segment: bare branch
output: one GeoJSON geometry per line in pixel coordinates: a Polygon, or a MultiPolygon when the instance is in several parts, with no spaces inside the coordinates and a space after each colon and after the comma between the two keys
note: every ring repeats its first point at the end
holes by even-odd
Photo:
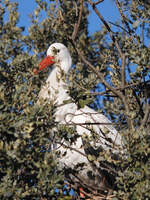
{"type": "Polygon", "coordinates": [[[99,0],[93,4],[97,5],[103,2],[105,0],[99,0]]]}
{"type": "Polygon", "coordinates": [[[88,0],[89,4],[90,4],[97,15],[103,23],[108,31],[110,35],[110,36],[114,43],[121,57],[123,57],[123,54],[121,48],[120,48],[118,43],[115,37],[114,36],[112,31],[108,24],[104,19],[103,17],[98,10],[95,5],[95,3],[94,3],[90,0],[88,0]]]}
{"type": "Polygon", "coordinates": [[[124,31],[128,33],[129,33],[125,28],[121,26],[110,21],[109,22],[109,23],[115,26],[120,28],[124,31]]]}
{"type": "Polygon", "coordinates": [[[72,41],[75,48],[78,53],[78,54],[81,59],[87,66],[87,67],[95,73],[101,81],[101,83],[102,83],[110,90],[116,95],[120,97],[122,100],[122,93],[119,91],[118,91],[106,82],[106,81],[102,73],[96,70],[96,69],[83,55],[75,46],[74,42],[72,41]]]}
{"type": "MultiPolygon", "coordinates": [[[[93,123],[87,122],[85,123],[68,123],[65,125],[73,126],[74,125],[83,126],[87,125],[85,126],[90,125],[108,125],[112,126],[113,125],[121,125],[121,123],[105,123],[95,122],[93,123]]],[[[85,128],[85,127],[84,126],[84,128],[85,128]]]]}
{"type": "MultiPolygon", "coordinates": [[[[95,5],[91,0],[88,0],[89,4],[90,4],[97,15],[101,21],[102,21],[109,33],[111,38],[115,45],[117,50],[121,57],[122,61],[124,60],[124,54],[121,49],[118,42],[113,34],[113,33],[107,22],[105,21],[103,17],[98,10],[95,5]]],[[[116,90],[116,88],[114,88],[107,83],[104,78],[102,74],[97,72],[98,73],[96,73],[104,85],[109,89],[116,95],[118,95],[118,96],[122,101],[124,105],[126,113],[130,113],[130,111],[128,101],[125,95],[121,92],[116,90]]],[[[87,64],[89,68],[93,71],[96,71],[92,69],[94,67],[88,62],[81,54],[81,56],[79,55],[85,64],[87,64]]],[[[128,116],[127,123],[128,121],[128,125],[133,131],[134,129],[134,128],[132,120],[131,121],[130,116],[128,116]]],[[[123,74],[124,73],[124,69],[122,67],[122,76],[123,80],[122,78],[123,84],[125,79],[125,78],[123,74]]],[[[121,66],[125,68],[123,63],[123,65],[121,66]]]]}
{"type": "Polygon", "coordinates": [[[129,33],[133,32],[130,28],[125,16],[124,15],[119,2],[118,0],[115,0],[116,4],[121,16],[122,22],[123,23],[125,24],[127,28],[129,33]]]}
{"type": "Polygon", "coordinates": [[[56,142],[54,143],[61,145],[56,149],[60,150],[59,149],[61,146],[67,149],[73,150],[74,151],[78,153],[87,158],[87,155],[80,151],[75,148],[73,148],[73,147],[69,145],[69,147],[66,143],[65,145],[63,141],[63,143],[61,142],[56,142]]]}
{"type": "MultiPolygon", "coordinates": [[[[82,188],[86,188],[87,190],[87,187],[89,191],[87,194],[83,189],[82,193],[89,199],[86,200],[102,200],[106,199],[108,200],[112,200],[112,196],[113,197],[115,196],[110,194],[112,193],[109,194],[109,193],[105,195],[100,193],[103,191],[104,191],[103,185],[100,186],[102,187],[98,187],[92,186],[81,179],[80,178],[77,174],[73,174],[73,175],[77,180],[76,179],[77,184],[79,184],[82,188]]],[[[77,188],[75,184],[74,185],[75,181],[73,179],[73,186],[71,183],[71,188],[75,189],[76,191],[77,189],[77,188]]],[[[110,189],[109,190],[110,192],[110,189]]]]}
{"type": "Polygon", "coordinates": [[[80,0],[80,11],[78,21],[79,22],[75,23],[74,28],[72,35],[72,40],[74,41],[76,37],[79,30],[79,27],[81,22],[83,9],[83,0],[80,0]]]}
{"type": "Polygon", "coordinates": [[[142,24],[141,37],[141,39],[144,46],[144,41],[145,43],[144,38],[144,32],[145,26],[145,22],[143,20],[142,24]]]}
{"type": "MultiPolygon", "coordinates": [[[[144,84],[144,82],[137,82],[139,83],[135,83],[127,85],[123,87],[118,87],[114,89],[118,90],[122,90],[121,91],[132,87],[144,84]]],[[[89,92],[91,93],[86,92],[87,95],[93,95],[94,96],[99,95],[103,96],[101,95],[108,95],[108,92],[110,92],[110,90],[106,90],[108,91],[100,92],[89,92]]],[[[149,80],[146,82],[150,82],[149,80]]],[[[112,97],[117,97],[115,96],[114,96],[112,97]]]]}
{"type": "Polygon", "coordinates": [[[125,68],[126,60],[124,52],[122,56],[122,61],[121,74],[122,88],[126,87],[125,86],[125,82],[126,78],[125,73],[125,68]]]}
{"type": "MultiPolygon", "coordinates": [[[[129,107],[125,96],[123,93],[117,90],[109,84],[107,82],[104,77],[102,73],[96,70],[96,69],[84,56],[81,52],[77,49],[74,41],[70,40],[70,41],[74,47],[78,54],[78,55],[82,61],[86,64],[88,68],[94,72],[100,80],[102,84],[104,84],[106,88],[108,88],[111,92],[112,90],[112,93],[118,96],[122,101],[124,105],[126,113],[130,113],[129,107]]],[[[132,121],[128,115],[128,117],[127,122],[129,127],[133,130],[134,130],[133,122],[132,121]]],[[[121,51],[121,55],[123,55],[122,53],[121,51]]]]}

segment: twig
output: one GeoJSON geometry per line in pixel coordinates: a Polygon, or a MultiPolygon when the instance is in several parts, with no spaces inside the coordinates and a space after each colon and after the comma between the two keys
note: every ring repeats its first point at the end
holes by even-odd
{"type": "Polygon", "coordinates": [[[80,11],[78,21],[79,22],[75,23],[74,28],[72,35],[72,40],[74,41],[76,37],[79,30],[79,27],[81,22],[83,9],[83,0],[80,0],[80,11]]]}
{"type": "Polygon", "coordinates": [[[122,93],[119,91],[118,91],[106,82],[106,81],[102,73],[96,70],[96,69],[83,55],[76,47],[74,42],[72,40],[72,42],[74,46],[74,47],[78,53],[78,54],[81,59],[87,66],[87,67],[95,73],[104,85],[116,95],[120,97],[122,100],[122,93]]]}
{"type": "MultiPolygon", "coordinates": [[[[77,181],[73,184],[71,184],[71,188],[73,188],[76,192],[77,188],[75,185],[76,183],[80,185],[82,187],[89,190],[89,192],[88,193],[83,190],[82,192],[86,197],[87,200],[110,200],[114,197],[116,196],[112,194],[107,194],[105,195],[100,193],[100,191],[103,192],[103,189],[101,188],[97,188],[93,186],[93,187],[88,184],[86,184],[84,180],[84,183],[79,177],[74,174],[72,175],[79,181],[77,181]],[[100,190],[99,192],[95,190],[100,190]]],[[[73,181],[74,183],[74,180],[73,181]]],[[[109,191],[109,188],[108,189],[109,191]]]]}
{"type": "MultiPolygon", "coordinates": [[[[114,95],[114,96],[110,94],[107,93],[111,91],[109,90],[106,91],[100,92],[86,92],[85,90],[85,94],[88,95],[95,96],[100,95],[101,96],[106,95],[104,96],[109,95],[111,97],[118,97],[114,95]]],[[[123,87],[118,87],[114,89],[119,90],[121,91],[132,87],[140,85],[145,84],[145,82],[140,82],[136,83],[134,83],[127,85],[123,87]]],[[[147,81],[146,82],[149,83],[150,81],[149,80],[147,81]]]]}
{"type": "MultiPolygon", "coordinates": [[[[91,122],[88,122],[84,123],[68,123],[65,125],[69,126],[67,125],[71,126],[76,125],[82,126],[89,125],[111,125],[109,126],[116,125],[120,125],[123,123],[103,123],[97,122],[91,123],[93,122],[89,123],[91,122]]],[[[85,126],[84,128],[86,128],[85,126]]]]}
{"type": "Polygon", "coordinates": [[[141,40],[144,46],[144,32],[145,26],[145,22],[143,20],[142,25],[141,36],[141,40]]]}
{"type": "Polygon", "coordinates": [[[116,47],[122,59],[122,74],[121,72],[122,80],[122,87],[126,86],[125,85],[125,54],[124,54],[119,46],[119,45],[116,39],[113,34],[112,30],[111,29],[100,13],[97,8],[96,9],[95,3],[94,3],[90,0],[89,1],[89,2],[92,7],[96,13],[107,29],[109,31],[110,35],[110,36],[115,44],[116,47]]]}
{"type": "MultiPolygon", "coordinates": [[[[118,87],[114,89],[118,90],[122,90],[120,91],[133,87],[133,86],[137,86],[144,83],[142,82],[137,82],[139,83],[135,83],[127,85],[123,87],[118,87]]],[[[101,95],[108,95],[108,92],[110,92],[110,90],[106,90],[108,91],[100,92],[89,92],[91,93],[87,92],[86,91],[86,95],[91,95],[95,96],[99,95],[103,96],[101,95]]],[[[117,96],[112,96],[115,97],[117,96]]]]}
{"type": "Polygon", "coordinates": [[[124,31],[128,33],[129,33],[126,29],[121,26],[110,21],[109,22],[109,23],[115,26],[120,28],[124,31]]]}
{"type": "MultiPolygon", "coordinates": [[[[134,86],[136,86],[146,83],[144,82],[137,82],[139,83],[134,83],[127,85],[123,87],[119,87],[115,89],[117,90],[122,90],[130,88],[134,86]]],[[[146,82],[150,82],[149,80],[146,82]]]]}
{"type": "Polygon", "coordinates": [[[116,47],[121,57],[123,56],[121,48],[120,48],[118,43],[115,37],[114,36],[112,31],[108,24],[104,19],[98,10],[95,5],[95,3],[94,3],[90,0],[88,0],[89,4],[90,4],[97,15],[98,16],[105,26],[109,33],[111,38],[115,44],[116,47]]]}
{"type": "Polygon", "coordinates": [[[105,0],[99,0],[93,4],[97,5],[103,2],[105,0]]]}
{"type": "Polygon", "coordinates": [[[125,16],[124,15],[119,2],[118,0],[115,0],[116,4],[121,16],[122,22],[123,23],[125,24],[127,28],[129,33],[133,32],[130,28],[125,16]]]}
{"type": "MultiPolygon", "coordinates": [[[[100,80],[102,84],[103,84],[111,91],[121,99],[125,107],[126,114],[127,113],[129,113],[130,112],[128,104],[126,98],[123,94],[123,93],[117,90],[115,90],[117,89],[108,84],[104,77],[102,73],[98,71],[97,70],[84,56],[81,52],[77,49],[75,44],[74,41],[70,40],[70,41],[74,47],[82,61],[86,64],[88,68],[94,72],[100,80]]],[[[129,127],[133,130],[134,130],[134,127],[131,119],[128,116],[127,122],[129,127]]]]}
{"type": "MultiPolygon", "coordinates": [[[[97,72],[97,70],[81,55],[81,56],[79,55],[85,64],[87,64],[90,69],[96,73],[104,85],[109,89],[121,99],[124,105],[126,113],[130,113],[129,105],[127,99],[125,95],[119,91],[118,91],[114,88],[109,85],[105,80],[102,74],[97,72]]],[[[118,52],[120,55],[123,61],[124,55],[124,54],[121,49],[118,42],[113,34],[113,33],[107,22],[106,22],[96,7],[94,3],[90,0],[88,0],[89,4],[90,4],[97,15],[103,23],[108,31],[112,40],[114,43],[118,52]]],[[[134,126],[132,121],[129,116],[127,119],[128,125],[130,129],[134,130],[134,126]]],[[[123,76],[122,78],[124,79],[123,76]]]]}
{"type": "Polygon", "coordinates": [[[84,153],[80,151],[75,148],[74,148],[71,146],[69,146],[63,143],[59,142],[55,142],[55,143],[60,145],[58,149],[58,151],[61,146],[67,149],[73,150],[74,151],[78,153],[87,158],[86,154],[84,154],[84,153]]]}
{"type": "MultiPolygon", "coordinates": [[[[102,199],[104,200],[105,198],[106,200],[106,195],[104,195],[97,191],[95,190],[98,190],[102,192],[103,192],[103,189],[98,187],[95,187],[85,183],[85,181],[83,181],[80,177],[75,174],[71,174],[77,179],[76,183],[80,185],[82,187],[86,189],[89,189],[87,190],[91,193],[86,193],[83,189],[82,193],[86,195],[86,197],[93,199],[96,199],[93,197],[97,197],[101,198],[98,200],[102,199]]],[[[74,185],[76,184],[70,186],[73,187],[76,191],[77,189],[74,185]]],[[[73,181],[74,183],[74,180],[73,181]]]]}
{"type": "Polygon", "coordinates": [[[125,68],[126,60],[125,55],[123,52],[122,61],[121,74],[122,89],[123,88],[125,87],[125,82],[126,78],[125,73],[125,68]]]}

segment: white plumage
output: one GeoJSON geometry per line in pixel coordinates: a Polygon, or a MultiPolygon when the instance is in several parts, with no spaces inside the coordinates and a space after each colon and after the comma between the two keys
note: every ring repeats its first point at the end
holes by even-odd
{"type": "Polygon", "coordinates": [[[76,125],[76,130],[79,136],[81,136],[77,140],[71,147],[67,148],[66,147],[65,143],[58,148],[62,154],[66,151],[66,154],[60,158],[60,162],[64,164],[66,168],[69,167],[73,168],[77,164],[81,163],[85,163],[82,170],[79,175],[79,178],[89,184],[89,183],[93,186],[99,184],[101,180],[102,174],[96,174],[98,173],[92,165],[88,158],[87,153],[83,147],[83,137],[92,137],[93,131],[97,134],[96,141],[95,145],[101,147],[106,150],[110,150],[113,153],[118,153],[122,146],[122,140],[120,135],[112,125],[108,125],[108,123],[112,123],[102,114],[98,113],[92,109],[86,106],[82,109],[78,109],[77,105],[74,103],[70,103],[64,104],[64,101],[71,99],[67,92],[68,89],[65,77],[72,65],[72,60],[69,52],[67,48],[63,44],[59,43],[54,43],[48,48],[47,53],[47,58],[45,59],[50,59],[49,62],[45,61],[45,60],[41,62],[40,67],[42,69],[53,63],[53,68],[50,73],[46,82],[46,84],[41,90],[39,94],[39,99],[45,99],[53,101],[58,106],[56,110],[55,117],[56,121],[60,124],[72,124],[76,125]],[[88,173],[89,169],[94,175],[91,181],[88,173]],[[107,134],[105,133],[107,128],[107,134]],[[97,176],[99,178],[94,178],[97,176]]]}

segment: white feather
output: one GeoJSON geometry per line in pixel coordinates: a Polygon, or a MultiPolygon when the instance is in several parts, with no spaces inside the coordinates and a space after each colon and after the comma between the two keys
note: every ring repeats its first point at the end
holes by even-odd
{"type": "Polygon", "coordinates": [[[115,153],[119,152],[119,148],[122,148],[122,138],[113,126],[107,124],[112,123],[102,114],[98,113],[92,109],[86,106],[82,109],[78,109],[76,103],[69,103],[63,105],[64,101],[71,99],[67,92],[67,84],[65,81],[65,76],[68,72],[71,67],[71,57],[66,47],[62,44],[58,43],[53,43],[49,48],[47,52],[47,56],[53,56],[56,63],[54,64],[53,69],[50,73],[45,86],[41,90],[39,94],[39,98],[48,99],[46,100],[51,100],[58,105],[55,115],[56,121],[62,124],[68,124],[69,126],[72,124],[76,125],[76,130],[79,136],[80,136],[74,144],[70,147],[66,149],[66,146],[61,146],[57,149],[60,150],[62,154],[66,152],[65,156],[60,159],[61,163],[68,167],[73,167],[79,163],[85,163],[84,169],[80,175],[87,179],[86,174],[87,171],[92,169],[83,147],[82,137],[86,134],[90,137],[92,132],[89,129],[89,127],[93,129],[97,134],[98,138],[96,142],[96,145],[108,150],[108,149],[115,153]],[[107,129],[109,133],[105,134],[105,129],[107,129]],[[55,54],[55,49],[60,50],[55,54]],[[108,141],[111,141],[108,139],[112,139],[112,143],[108,141]],[[89,123],[93,123],[93,125],[89,125],[89,123]],[[85,124],[88,123],[88,125],[85,124]]]}

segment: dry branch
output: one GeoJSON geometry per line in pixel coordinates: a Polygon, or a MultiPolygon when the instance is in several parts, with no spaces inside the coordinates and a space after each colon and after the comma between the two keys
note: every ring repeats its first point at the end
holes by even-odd
{"type": "Polygon", "coordinates": [[[123,57],[123,54],[121,48],[120,48],[118,43],[116,39],[113,34],[113,33],[108,24],[104,19],[103,17],[98,10],[95,5],[95,3],[94,3],[90,0],[88,1],[89,3],[90,4],[97,15],[103,23],[108,31],[112,40],[114,43],[121,57],[123,57]]]}
{"type": "MultiPolygon", "coordinates": [[[[97,15],[104,25],[108,31],[112,40],[113,41],[120,56],[122,60],[122,85],[125,86],[125,56],[120,47],[118,42],[113,34],[113,33],[107,22],[105,21],[103,17],[98,10],[95,5],[91,0],[88,0],[89,4],[90,4],[97,15]]],[[[129,105],[128,101],[126,97],[122,92],[118,91],[114,88],[109,85],[105,80],[102,74],[100,73],[96,73],[104,85],[109,89],[116,95],[121,99],[124,105],[127,116],[130,112],[129,105]]],[[[131,121],[130,116],[128,116],[127,119],[128,125],[130,129],[134,130],[134,126],[132,120],[131,121]]],[[[87,64],[90,69],[92,69],[92,71],[97,71],[95,70],[94,70],[92,65],[81,55],[82,56],[80,56],[84,63],[87,64]]]]}
{"type": "Polygon", "coordinates": [[[115,0],[116,5],[120,13],[120,14],[122,20],[122,24],[123,22],[126,26],[130,35],[131,32],[133,32],[130,28],[126,18],[123,13],[122,8],[121,10],[121,6],[118,0],[115,0]]]}
{"type": "Polygon", "coordinates": [[[75,40],[79,30],[79,27],[81,23],[83,8],[83,0],[80,0],[80,9],[78,21],[79,22],[75,23],[74,28],[72,35],[72,40],[74,41],[75,40]]]}

